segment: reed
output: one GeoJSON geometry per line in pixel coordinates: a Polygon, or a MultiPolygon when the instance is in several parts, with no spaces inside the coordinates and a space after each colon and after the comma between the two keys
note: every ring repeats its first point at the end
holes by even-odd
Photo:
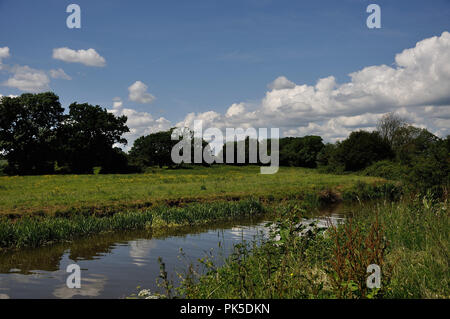
{"type": "Polygon", "coordinates": [[[302,227],[297,223],[304,213],[297,207],[280,211],[280,218],[272,225],[275,236],[235,245],[233,252],[222,267],[217,267],[209,256],[200,260],[202,267],[189,266],[183,275],[181,285],[175,289],[179,295],[172,292],[174,296],[190,298],[389,298],[450,298],[449,267],[450,228],[449,207],[446,199],[438,201],[431,195],[398,202],[361,203],[344,225],[324,231],[314,229],[299,237],[302,227]],[[366,268],[374,262],[381,267],[381,289],[369,289],[365,286],[366,268]]]}
{"type": "Polygon", "coordinates": [[[253,216],[264,213],[263,205],[258,200],[250,199],[236,202],[219,202],[187,205],[183,207],[176,207],[160,206],[144,211],[136,211],[122,212],[109,216],[81,215],[73,215],[69,218],[61,217],[25,217],[14,221],[4,217],[0,219],[0,248],[11,248],[36,247],[55,242],[75,239],[79,237],[110,231],[140,229],[145,229],[152,231],[166,227],[179,227],[189,225],[198,225],[227,220],[248,216],[253,216]]]}

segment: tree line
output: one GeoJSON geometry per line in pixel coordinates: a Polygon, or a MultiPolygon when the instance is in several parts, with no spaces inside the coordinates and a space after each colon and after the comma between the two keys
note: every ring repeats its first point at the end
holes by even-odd
{"type": "MultiPolygon", "coordinates": [[[[149,167],[155,166],[172,168],[186,166],[182,164],[175,165],[171,158],[171,150],[178,141],[171,138],[174,128],[140,137],[135,141],[128,154],[122,151],[117,145],[127,145],[122,135],[130,130],[126,125],[127,116],[116,116],[97,105],[72,103],[66,115],[56,94],[48,92],[37,94],[23,94],[16,98],[4,97],[0,100],[0,153],[3,159],[3,172],[10,174],[92,173],[95,167],[100,167],[100,173],[121,173],[145,171],[149,167]]],[[[344,140],[334,143],[323,143],[321,136],[287,137],[279,139],[279,151],[280,165],[314,168],[333,173],[357,172],[389,178],[398,177],[424,187],[449,184],[450,146],[449,135],[444,139],[437,137],[426,129],[414,127],[394,113],[389,113],[378,122],[377,129],[372,132],[362,131],[354,131],[344,140]]],[[[234,165],[248,165],[250,161],[249,156],[249,146],[252,141],[248,139],[226,143],[216,156],[226,158],[227,145],[231,143],[234,150],[234,165]],[[245,160],[241,163],[237,163],[237,149],[242,146],[245,150],[245,160]]],[[[193,148],[201,146],[202,150],[210,146],[203,139],[200,143],[192,143],[193,148]]],[[[270,138],[264,146],[270,150],[270,138]]],[[[261,146],[261,142],[256,141],[257,147],[261,146]]],[[[203,162],[197,165],[209,165],[203,162]]],[[[191,156],[195,153],[192,148],[191,156]]],[[[257,163],[261,164],[258,157],[257,163]]]]}

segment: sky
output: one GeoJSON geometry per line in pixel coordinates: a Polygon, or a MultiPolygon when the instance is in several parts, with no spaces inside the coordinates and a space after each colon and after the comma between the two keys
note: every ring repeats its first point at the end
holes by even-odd
{"type": "Polygon", "coordinates": [[[130,132],[126,136],[130,147],[136,137],[176,126],[192,126],[195,119],[202,119],[205,127],[253,127],[280,128],[282,136],[321,135],[326,141],[333,142],[347,137],[350,132],[357,129],[373,130],[382,114],[394,111],[414,125],[426,128],[444,138],[450,131],[450,0],[417,1],[413,0],[310,0],[306,1],[264,0],[120,1],[44,0],[40,1],[0,0],[0,95],[19,95],[25,92],[55,91],[65,109],[73,102],[98,104],[117,115],[127,115],[130,132]],[[366,7],[373,2],[381,7],[381,29],[368,29],[366,7]],[[81,7],[81,28],[68,29],[66,8],[71,2],[81,7]]]}

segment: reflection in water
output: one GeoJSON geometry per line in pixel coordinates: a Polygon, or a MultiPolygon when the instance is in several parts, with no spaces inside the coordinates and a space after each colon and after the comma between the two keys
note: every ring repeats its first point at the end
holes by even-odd
{"type": "MultiPolygon", "coordinates": [[[[159,266],[157,260],[160,255],[166,264],[168,272],[173,274],[185,270],[186,260],[180,260],[180,248],[182,248],[187,260],[194,262],[212,250],[217,249],[214,255],[225,257],[231,250],[233,244],[244,240],[251,241],[264,230],[265,220],[244,220],[217,224],[209,227],[190,227],[157,233],[149,231],[135,231],[113,232],[80,239],[73,242],[56,244],[38,248],[6,252],[0,252],[0,299],[7,298],[121,298],[136,292],[137,286],[158,290],[155,279],[159,276],[159,266]],[[81,268],[81,289],[71,289],[66,287],[66,280],[70,274],[66,272],[66,266],[76,262],[81,268]]],[[[334,217],[343,217],[336,214],[336,207],[330,211],[324,211],[320,214],[334,217]]],[[[171,278],[177,285],[178,278],[171,278]]]]}
{"type": "Polygon", "coordinates": [[[67,287],[65,283],[60,286],[54,290],[53,295],[58,298],[65,299],[72,298],[76,296],[85,297],[98,297],[101,293],[107,281],[107,277],[102,275],[92,275],[88,278],[82,277],[82,285],[80,289],[71,289],[67,287]]]}
{"type": "Polygon", "coordinates": [[[129,254],[132,259],[133,259],[133,263],[137,266],[145,266],[151,249],[156,247],[156,243],[155,241],[145,240],[135,240],[137,241],[133,241],[129,242],[130,248],[129,254]]]}

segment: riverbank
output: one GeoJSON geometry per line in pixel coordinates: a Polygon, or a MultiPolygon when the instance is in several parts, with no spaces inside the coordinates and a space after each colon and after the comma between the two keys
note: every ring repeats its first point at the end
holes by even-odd
{"type": "Polygon", "coordinates": [[[145,174],[77,175],[15,176],[0,176],[0,214],[9,218],[19,218],[23,216],[61,216],[68,217],[81,214],[108,215],[118,212],[144,210],[160,205],[177,206],[195,202],[233,201],[252,198],[257,198],[263,201],[276,201],[290,199],[303,199],[313,194],[331,190],[340,197],[358,182],[373,185],[381,185],[387,181],[383,178],[352,175],[342,175],[322,174],[313,169],[286,167],[281,167],[277,174],[269,175],[260,175],[258,166],[221,166],[217,165],[209,168],[197,167],[190,169],[154,169],[145,174]]]}
{"type": "Polygon", "coordinates": [[[401,196],[401,186],[383,179],[348,175],[338,175],[322,174],[312,170],[296,168],[280,169],[280,175],[261,175],[251,167],[220,167],[216,168],[181,170],[162,170],[157,173],[136,175],[46,176],[6,177],[16,181],[1,189],[2,205],[0,212],[0,249],[35,247],[61,241],[70,240],[102,232],[133,229],[150,229],[154,231],[165,228],[200,225],[260,214],[291,201],[297,202],[303,207],[311,210],[330,203],[381,198],[391,199],[401,196]],[[32,183],[30,179],[42,184],[37,188],[30,188],[30,194],[26,191],[19,192],[20,188],[32,183]],[[103,183],[101,187],[109,191],[90,191],[92,187],[100,187],[93,183],[103,183]],[[47,192],[50,184],[55,186],[60,196],[47,192]],[[131,194],[141,197],[128,203],[122,202],[131,194]],[[51,196],[46,207],[42,200],[36,200],[40,196],[51,196]],[[110,202],[109,198],[122,195],[118,203],[110,202]],[[151,189],[161,189],[153,195],[145,195],[145,187],[148,194],[153,194],[151,189]],[[99,201],[94,205],[87,204],[96,199],[99,201]],[[83,180],[72,185],[70,180],[83,180]],[[205,191],[201,198],[195,197],[205,191]],[[78,193],[70,192],[76,188],[78,193]]]}
{"type": "MultiPolygon", "coordinates": [[[[393,202],[386,201],[371,205],[361,204],[343,225],[325,231],[317,229],[311,231],[305,236],[298,236],[303,229],[296,227],[304,211],[295,206],[282,212],[281,216],[273,225],[275,231],[272,237],[268,239],[260,246],[251,241],[234,246],[234,253],[225,261],[225,265],[218,268],[207,258],[203,261],[204,268],[201,276],[187,269],[182,282],[178,288],[170,292],[165,289],[161,294],[189,298],[387,298],[450,298],[449,265],[450,229],[449,207],[447,201],[434,201],[427,197],[417,197],[412,200],[393,202]],[[381,289],[369,289],[366,284],[367,268],[371,263],[381,266],[381,289]]],[[[168,287],[161,281],[161,287],[168,287]]]]}
{"type": "Polygon", "coordinates": [[[109,216],[77,215],[69,218],[61,217],[26,217],[13,221],[6,218],[0,218],[0,249],[35,247],[62,241],[67,241],[82,237],[110,231],[147,229],[153,232],[162,231],[169,228],[203,225],[246,217],[254,217],[264,214],[266,210],[259,200],[250,199],[233,202],[214,202],[207,205],[203,204],[192,204],[182,207],[159,206],[145,211],[127,212],[122,212],[109,216]]]}

